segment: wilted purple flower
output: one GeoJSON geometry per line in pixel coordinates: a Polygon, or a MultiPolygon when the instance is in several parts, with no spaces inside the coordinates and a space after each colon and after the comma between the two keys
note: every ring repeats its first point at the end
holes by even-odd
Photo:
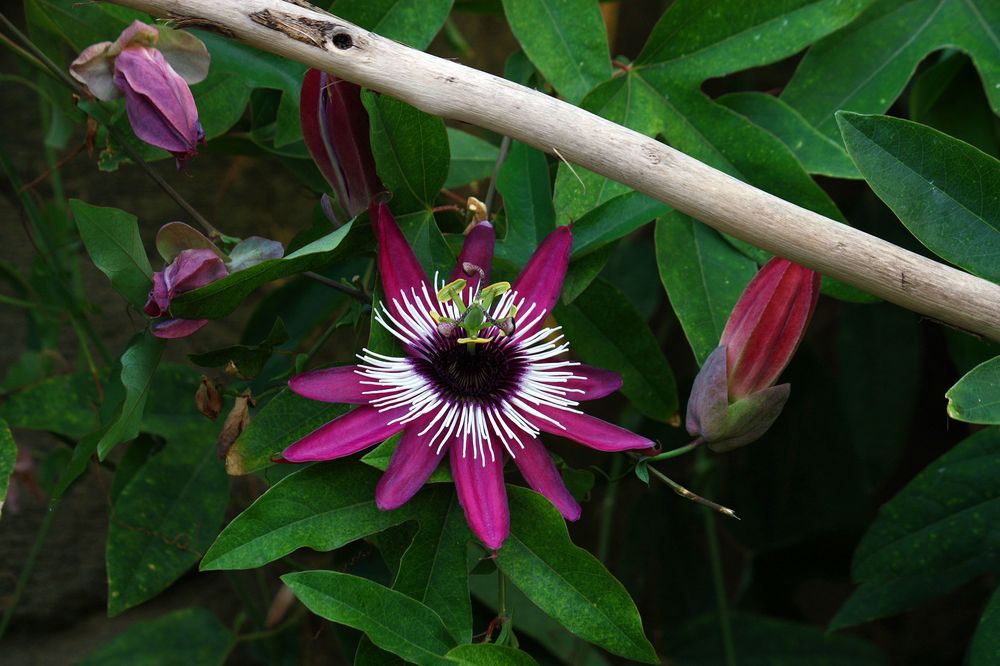
{"type": "Polygon", "coordinates": [[[512,457],[526,481],[573,521],[581,511],[537,436],[544,430],[602,451],[650,448],[652,441],[579,411],[578,401],[597,399],[619,389],[622,380],[614,373],[564,359],[569,344],[544,322],[557,300],[567,268],[572,240],[569,227],[558,227],[541,244],[515,283],[486,284],[495,238],[492,225],[483,221],[470,230],[450,282],[431,285],[385,204],[372,203],[371,214],[379,246],[378,259],[386,302],[376,307],[376,320],[402,342],[408,356],[393,357],[365,349],[360,364],[315,371],[293,377],[289,384],[294,392],[315,400],[361,405],[286,448],[282,457],[293,463],[345,457],[402,431],[402,437],[375,491],[377,506],[386,511],[400,506],[414,496],[448,451],[459,498],[472,531],[491,549],[500,548],[510,529],[503,470],[506,457],[512,457]]]}
{"type": "Polygon", "coordinates": [[[362,103],[359,86],[318,70],[310,68],[304,77],[300,99],[300,119],[305,142],[316,164],[333,189],[338,202],[352,219],[368,207],[372,197],[384,188],[376,173],[374,157],[371,150],[369,117],[362,103]]]}
{"type": "Polygon", "coordinates": [[[143,141],[166,150],[175,156],[179,166],[197,154],[196,145],[204,142],[204,135],[189,85],[203,80],[207,75],[210,57],[204,44],[192,35],[162,27],[153,27],[136,20],[113,42],[102,42],[86,48],[70,66],[70,74],[85,86],[98,99],[108,101],[125,95],[127,116],[135,133],[143,141]]]}
{"type": "Polygon", "coordinates": [[[229,272],[223,260],[212,249],[187,249],[179,253],[173,261],[161,272],[153,273],[153,286],[144,310],[147,315],[157,318],[167,317],[153,323],[152,331],[155,336],[162,338],[176,338],[188,336],[208,324],[208,319],[190,320],[170,318],[169,310],[172,299],[180,294],[208,284],[227,276],[229,272]]]}
{"type": "Polygon", "coordinates": [[[774,258],[765,264],[750,282],[731,313],[718,348],[709,356],[695,380],[688,404],[686,426],[690,435],[702,438],[713,450],[726,451],[751,442],[763,435],[781,413],[790,391],[790,384],[773,386],[795,352],[804,335],[819,296],[820,276],[813,271],[783,259],[774,258]]]}

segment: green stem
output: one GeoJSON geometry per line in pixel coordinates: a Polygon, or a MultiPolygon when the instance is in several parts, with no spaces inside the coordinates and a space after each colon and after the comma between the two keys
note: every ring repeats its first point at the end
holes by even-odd
{"type": "Polygon", "coordinates": [[[0,304],[3,304],[26,309],[52,311],[61,311],[60,308],[46,304],[33,302],[15,298],[0,294],[0,304]]]}
{"type": "Polygon", "coordinates": [[[354,298],[362,303],[371,304],[372,300],[370,296],[361,290],[345,285],[335,280],[326,277],[314,272],[309,271],[302,274],[304,277],[308,278],[332,288],[354,298]]]}
{"type": "Polygon", "coordinates": [[[47,513],[38,531],[34,542],[20,574],[14,593],[0,620],[0,640],[3,637],[26,588],[34,569],[36,562],[53,524],[55,516],[61,502],[61,496],[50,501],[47,513]]]}
{"type": "Polygon", "coordinates": [[[301,620],[305,613],[297,612],[286,621],[271,629],[264,630],[238,635],[236,639],[237,643],[241,643],[268,639],[277,635],[283,632],[301,620]]]}
{"type": "Polygon", "coordinates": [[[714,513],[707,508],[702,510],[705,528],[714,588],[717,612],[722,636],[725,666],[736,666],[736,656],[722,566],[718,537],[716,529],[716,518],[714,513]]]}
{"type": "Polygon", "coordinates": [[[486,197],[484,203],[486,210],[487,220],[489,220],[496,191],[496,181],[511,145],[511,137],[504,136],[500,145],[498,155],[490,180],[486,197]]]}
{"type": "Polygon", "coordinates": [[[619,456],[612,456],[611,461],[611,467],[609,475],[609,481],[602,502],[602,521],[599,528],[598,557],[602,562],[607,562],[610,549],[610,541],[612,530],[613,516],[623,464],[623,459],[619,456]]]}
{"type": "MultiPolygon", "coordinates": [[[[668,477],[660,471],[652,466],[647,466],[648,471],[656,478],[667,485],[679,495],[694,502],[731,518],[739,519],[733,510],[714,502],[694,493],[668,477]]],[[[643,457],[637,454],[630,454],[632,458],[637,460],[643,457]]]]}

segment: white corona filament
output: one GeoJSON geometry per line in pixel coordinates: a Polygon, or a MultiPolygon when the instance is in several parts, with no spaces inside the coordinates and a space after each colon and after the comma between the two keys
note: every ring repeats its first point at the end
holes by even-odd
{"type": "MultiPolygon", "coordinates": [[[[496,390],[489,400],[457,397],[446,392],[409,357],[393,357],[364,349],[357,372],[371,389],[363,392],[379,411],[401,410],[402,414],[393,418],[390,423],[408,424],[421,419],[423,426],[418,433],[438,455],[448,442],[461,446],[462,456],[470,455],[484,464],[497,460],[493,442],[499,442],[512,458],[523,445],[519,432],[535,438],[541,431],[534,423],[544,421],[558,429],[566,430],[560,422],[540,412],[537,408],[542,407],[578,413],[572,394],[583,392],[565,385],[571,380],[585,379],[567,369],[580,363],[556,358],[568,351],[569,343],[558,333],[561,327],[532,329],[544,320],[546,313],[511,290],[503,294],[487,312],[496,322],[508,316],[515,305],[518,313],[516,331],[507,338],[494,326],[481,330],[480,336],[494,339],[479,348],[507,355],[512,364],[520,367],[519,377],[496,390]]],[[[438,302],[424,283],[419,293],[415,288],[393,300],[396,315],[381,302],[375,306],[374,319],[409,349],[414,356],[430,362],[435,354],[459,344],[456,339],[443,337],[430,313],[435,310],[445,317],[456,321],[461,316],[454,301],[438,302]]],[[[434,276],[439,289],[445,285],[434,276]]],[[[468,287],[463,295],[472,295],[468,287]]]]}

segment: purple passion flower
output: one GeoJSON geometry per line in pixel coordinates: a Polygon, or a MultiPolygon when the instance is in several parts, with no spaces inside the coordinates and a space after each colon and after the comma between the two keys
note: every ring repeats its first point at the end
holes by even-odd
{"type": "Polygon", "coordinates": [[[358,364],[314,371],[293,377],[288,384],[295,393],[316,400],[360,405],[355,409],[323,426],[286,448],[282,456],[289,462],[328,460],[347,456],[401,432],[401,439],[376,489],[376,503],[383,511],[397,508],[413,497],[447,453],[460,501],[471,529],[489,549],[499,549],[509,532],[509,516],[503,472],[506,457],[511,457],[530,486],[551,501],[569,521],[578,519],[581,511],[538,437],[541,432],[552,433],[604,452],[650,448],[654,442],[579,411],[578,402],[603,397],[619,388],[622,380],[614,373],[567,360],[568,343],[545,321],[557,301],[567,267],[572,238],[569,227],[559,227],[545,239],[514,283],[487,284],[495,237],[492,225],[484,221],[470,231],[449,282],[429,281],[385,204],[373,202],[371,214],[379,247],[379,265],[386,302],[376,305],[375,320],[400,341],[407,355],[395,358],[365,349],[358,364]]]}

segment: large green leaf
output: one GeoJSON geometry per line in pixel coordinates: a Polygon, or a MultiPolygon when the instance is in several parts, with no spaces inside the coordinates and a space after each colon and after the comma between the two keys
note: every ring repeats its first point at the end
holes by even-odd
{"type": "Polygon", "coordinates": [[[448,176],[443,187],[451,189],[487,178],[491,175],[499,153],[498,147],[476,136],[454,128],[448,127],[447,132],[450,150],[450,160],[448,176]]]}
{"type": "Polygon", "coordinates": [[[893,211],[914,236],[937,255],[984,278],[1000,282],[1000,162],[975,148],[923,125],[887,116],[866,116],[844,112],[836,115],[849,152],[866,180],[875,192],[893,211]]]}
{"type": "Polygon", "coordinates": [[[429,209],[425,209],[399,216],[396,219],[407,240],[425,271],[428,275],[432,275],[436,272],[449,275],[454,267],[455,259],[437,224],[434,214],[429,209]]]}
{"type": "Polygon", "coordinates": [[[930,53],[941,48],[957,48],[969,54],[979,70],[988,97],[995,112],[1000,112],[1000,6],[992,0],[879,0],[850,25],[822,40],[810,49],[781,97],[794,107],[814,126],[829,137],[836,139],[838,133],[833,113],[842,109],[865,113],[880,113],[889,108],[901,93],[920,62],[930,53]]]}
{"type": "Polygon", "coordinates": [[[428,666],[446,665],[450,663],[444,656],[455,644],[440,618],[434,611],[412,598],[367,579],[331,571],[307,571],[283,575],[281,580],[288,585],[302,603],[313,612],[328,620],[350,626],[363,631],[376,645],[413,663],[428,666]]]}
{"type": "Polygon", "coordinates": [[[681,324],[697,362],[701,364],[718,345],[730,313],[745,287],[757,271],[756,263],[725,242],[716,231],[675,210],[657,221],[655,237],[656,254],[660,277],[669,297],[671,305],[681,324]]]}
{"type": "Polygon", "coordinates": [[[1000,470],[1000,429],[989,428],[969,437],[923,470],[895,497],[882,507],[854,554],[852,576],[860,585],[831,623],[836,627],[847,626],[904,610],[926,597],[925,589],[938,594],[994,567],[1000,557],[1000,536],[994,528],[1000,518],[1000,489],[995,482],[1000,470]]]}
{"type": "Polygon", "coordinates": [[[110,279],[113,286],[135,307],[141,308],[147,300],[152,283],[152,270],[143,246],[135,216],[115,208],[94,206],[73,198],[69,204],[84,244],[94,264],[110,279]]]}
{"type": "Polygon", "coordinates": [[[12,427],[43,430],[60,434],[73,439],[80,439],[100,426],[98,410],[100,400],[97,387],[98,382],[105,383],[109,374],[103,371],[96,379],[90,372],[82,371],[71,374],[57,376],[24,387],[3,397],[0,407],[0,418],[6,419],[12,427]]]}
{"type": "Polygon", "coordinates": [[[612,198],[588,212],[573,227],[573,239],[572,258],[578,259],[632,232],[670,210],[667,205],[637,192],[631,191],[612,198]]]}
{"type": "Polygon", "coordinates": [[[3,505],[6,499],[10,479],[17,456],[17,448],[7,423],[2,419],[0,419],[0,512],[2,512],[3,505]]]}
{"type": "Polygon", "coordinates": [[[378,34],[421,50],[425,50],[447,19],[454,0],[335,0],[330,11],[337,16],[378,34]]]}
{"type": "Polygon", "coordinates": [[[122,491],[114,505],[110,521],[106,558],[108,578],[108,614],[114,616],[159,594],[193,565],[218,533],[228,499],[228,478],[215,452],[213,428],[203,426],[176,437],[160,452],[143,465],[122,491]]]}
{"type": "Polygon", "coordinates": [[[311,465],[282,479],[228,525],[205,555],[201,565],[201,570],[246,569],[261,566],[303,547],[321,551],[329,551],[366,536],[411,519],[414,502],[394,511],[379,511],[374,498],[374,488],[379,476],[375,470],[355,462],[335,461],[311,465]]]}
{"type": "Polygon", "coordinates": [[[1000,587],[993,594],[981,618],[970,648],[970,666],[990,666],[1000,661],[1000,587]]]}
{"type": "Polygon", "coordinates": [[[499,172],[497,180],[497,188],[504,198],[504,210],[507,229],[503,241],[496,246],[496,255],[520,265],[524,265],[547,234],[555,228],[555,220],[547,159],[542,152],[519,142],[512,142],[510,151],[499,172]]]}
{"type": "Polygon", "coordinates": [[[137,664],[161,665],[176,664],[189,664],[201,666],[222,666],[236,642],[235,637],[210,611],[195,607],[175,611],[156,619],[139,621],[133,624],[109,642],[79,662],[77,666],[133,666],[137,664]]]}
{"type": "Polygon", "coordinates": [[[949,401],[947,408],[949,416],[957,420],[973,423],[995,425],[1000,424],[1000,366],[1000,357],[996,357],[979,365],[960,379],[946,394],[949,401]]]}
{"type": "Polygon", "coordinates": [[[673,373],[656,339],[625,296],[617,288],[602,280],[597,280],[570,305],[557,305],[554,315],[563,327],[575,353],[581,360],[619,373],[623,380],[622,391],[639,410],[651,418],[663,421],[670,419],[678,410],[678,397],[673,373]]]}
{"type": "MultiPolygon", "coordinates": [[[[852,636],[832,636],[817,627],[745,613],[735,613],[730,616],[734,648],[740,666],[799,666],[806,663],[810,666],[879,666],[886,661],[873,645],[852,636]]],[[[726,662],[717,614],[710,614],[698,618],[685,625],[669,643],[668,652],[677,666],[714,666],[726,662]]]]}
{"type": "Polygon", "coordinates": [[[448,175],[450,156],[448,138],[443,121],[439,118],[425,113],[403,102],[364,90],[362,99],[371,120],[371,142],[379,177],[393,196],[391,207],[396,215],[431,208],[448,175]]]}
{"type": "Polygon", "coordinates": [[[234,475],[248,474],[269,466],[273,457],[289,445],[330,421],[346,413],[350,406],[312,400],[299,396],[287,388],[282,390],[257,413],[249,425],[238,438],[227,455],[226,464],[228,473],[234,475]]]}
{"type": "Polygon", "coordinates": [[[793,152],[807,172],[838,178],[859,178],[858,171],[840,143],[821,133],[806,121],[799,112],[778,97],[758,92],[730,93],[719,98],[718,102],[748,118],[753,123],[775,135],[793,152]]]}
{"type": "Polygon", "coordinates": [[[252,291],[263,284],[299,273],[316,269],[329,263],[337,254],[338,247],[350,231],[351,222],[279,259],[271,259],[234,273],[222,279],[179,296],[172,301],[170,311],[172,316],[189,319],[214,319],[223,317],[233,312],[252,291]]]}
{"type": "Polygon", "coordinates": [[[465,666],[537,666],[537,662],[525,652],[513,648],[500,645],[484,643],[458,645],[447,653],[447,657],[452,661],[465,666]]]}
{"type": "Polygon", "coordinates": [[[511,29],[526,54],[564,99],[574,104],[578,104],[590,90],[610,76],[611,68],[606,28],[596,0],[503,0],[503,7],[511,29]]]}
{"type": "Polygon", "coordinates": [[[123,442],[135,438],[139,431],[147,401],[153,384],[156,370],[165,347],[165,340],[154,337],[148,330],[133,337],[121,358],[121,383],[125,390],[125,397],[97,446],[97,454],[102,461],[114,447],[123,442]]]}
{"type": "Polygon", "coordinates": [[[562,518],[556,509],[546,500],[532,491],[514,486],[508,486],[512,531],[496,557],[497,566],[539,607],[576,635],[622,657],[644,663],[659,663],[656,653],[644,635],[638,611],[624,587],[588,552],[572,544],[562,518]]]}

